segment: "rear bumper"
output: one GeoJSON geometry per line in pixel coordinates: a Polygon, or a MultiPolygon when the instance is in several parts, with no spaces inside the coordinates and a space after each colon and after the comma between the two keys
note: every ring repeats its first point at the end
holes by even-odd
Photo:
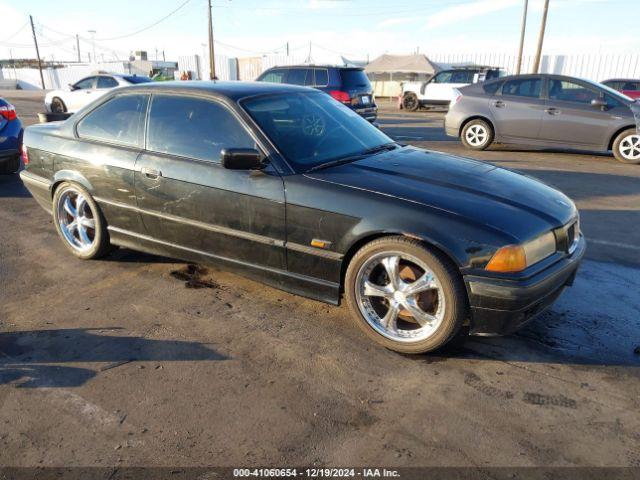
{"type": "Polygon", "coordinates": [[[460,128],[466,117],[467,116],[457,112],[454,108],[449,110],[445,117],[444,126],[446,135],[453,137],[459,137],[460,128]]]}
{"type": "Polygon", "coordinates": [[[516,330],[550,306],[559,296],[565,287],[572,285],[575,276],[586,249],[586,243],[583,236],[575,251],[570,255],[557,262],[534,276],[521,280],[509,280],[469,275],[465,277],[472,317],[470,334],[507,334],[516,330]]]}
{"type": "Polygon", "coordinates": [[[354,108],[353,110],[368,121],[373,123],[377,120],[378,110],[377,105],[376,107],[358,108],[354,108]]]}
{"type": "Polygon", "coordinates": [[[27,189],[42,208],[51,213],[52,212],[51,193],[52,182],[48,179],[32,173],[27,170],[22,170],[20,173],[20,178],[27,189]]]}

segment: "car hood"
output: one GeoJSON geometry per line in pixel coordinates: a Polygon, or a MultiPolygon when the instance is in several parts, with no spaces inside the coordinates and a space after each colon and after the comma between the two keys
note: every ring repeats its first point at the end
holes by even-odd
{"type": "Polygon", "coordinates": [[[355,162],[321,170],[306,175],[311,178],[368,191],[423,205],[454,215],[463,217],[469,222],[484,225],[507,235],[515,242],[526,241],[545,231],[564,225],[577,215],[576,207],[571,200],[559,191],[527,176],[489,164],[469,159],[411,147],[406,147],[368,157],[355,162]]]}

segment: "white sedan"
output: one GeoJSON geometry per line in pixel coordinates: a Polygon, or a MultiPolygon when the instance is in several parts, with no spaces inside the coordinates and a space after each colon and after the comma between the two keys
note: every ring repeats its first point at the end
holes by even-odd
{"type": "Polygon", "coordinates": [[[67,89],[54,90],[47,94],[44,101],[46,112],[61,113],[67,112],[73,113],[102,95],[115,88],[125,86],[141,83],[149,82],[152,80],[145,76],[141,76],[125,74],[97,74],[82,79],[74,84],[70,84],[67,89]]]}

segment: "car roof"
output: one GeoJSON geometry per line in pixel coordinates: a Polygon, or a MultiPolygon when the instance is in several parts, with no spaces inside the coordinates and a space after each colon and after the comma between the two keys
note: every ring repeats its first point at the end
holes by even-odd
{"type": "Polygon", "coordinates": [[[136,90],[142,90],[156,93],[165,92],[169,93],[190,92],[197,92],[211,94],[228,98],[235,101],[242,98],[264,94],[276,93],[317,92],[317,89],[287,84],[261,82],[215,81],[175,81],[143,83],[126,87],[118,91],[122,92],[125,89],[129,91],[136,90]]]}
{"type": "Polygon", "coordinates": [[[621,82],[640,82],[640,79],[626,78],[612,78],[604,80],[600,83],[616,81],[621,82]]]}
{"type": "Polygon", "coordinates": [[[332,68],[344,70],[364,70],[364,67],[355,66],[351,66],[326,64],[299,64],[295,65],[288,65],[274,66],[267,69],[268,70],[277,69],[300,68],[332,68]]]}

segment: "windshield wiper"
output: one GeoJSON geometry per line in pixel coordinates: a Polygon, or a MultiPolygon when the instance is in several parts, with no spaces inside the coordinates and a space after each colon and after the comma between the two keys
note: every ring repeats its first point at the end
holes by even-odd
{"type": "Polygon", "coordinates": [[[394,142],[391,143],[383,144],[363,151],[356,154],[328,161],[314,166],[307,170],[306,173],[316,171],[322,169],[340,165],[353,162],[368,156],[383,152],[384,151],[394,150],[398,145],[394,142]]]}

